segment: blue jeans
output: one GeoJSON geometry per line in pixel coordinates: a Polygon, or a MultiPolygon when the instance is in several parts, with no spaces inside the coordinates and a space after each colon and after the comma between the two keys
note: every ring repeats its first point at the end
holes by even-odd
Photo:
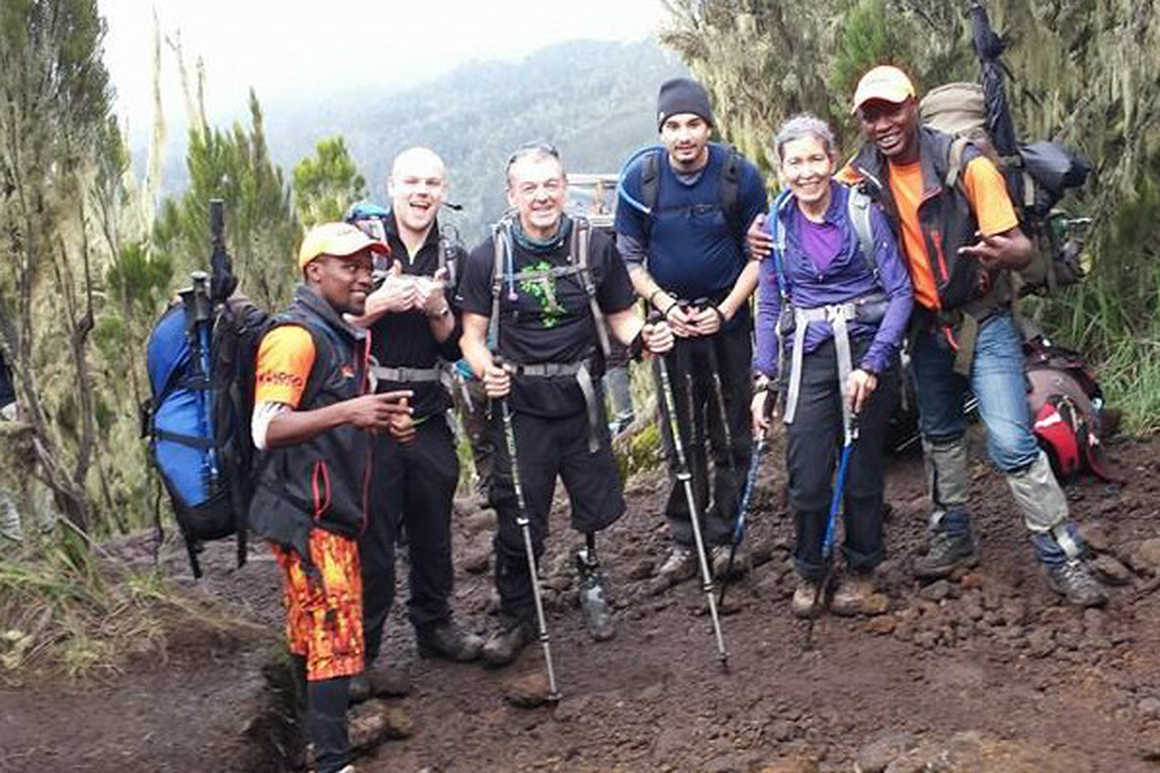
{"type": "Polygon", "coordinates": [[[1022,345],[1010,312],[1003,312],[985,321],[978,332],[969,379],[965,379],[953,371],[955,353],[932,332],[923,331],[911,345],[911,361],[916,381],[921,433],[930,441],[947,442],[961,437],[966,431],[963,403],[965,390],[969,387],[978,400],[980,414],[987,431],[987,445],[989,456],[1001,472],[1009,474],[1024,470],[1036,460],[1040,450],[1033,434],[1028,404],[1022,345]]]}

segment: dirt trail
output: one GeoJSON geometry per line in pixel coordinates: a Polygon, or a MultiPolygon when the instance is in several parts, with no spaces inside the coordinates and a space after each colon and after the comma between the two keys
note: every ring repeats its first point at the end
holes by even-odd
{"type": "MultiPolygon", "coordinates": [[[[418,659],[409,626],[396,608],[384,652],[411,679],[411,695],[389,701],[411,714],[413,735],[384,745],[358,765],[361,770],[853,770],[857,760],[863,770],[1160,771],[1160,591],[1149,592],[1160,569],[1160,440],[1117,443],[1109,451],[1133,482],[1120,492],[1091,481],[1072,489],[1073,509],[1112,571],[1123,571],[1127,585],[1115,588],[1106,611],[1065,608],[1045,588],[1002,478],[980,462],[974,467],[972,499],[985,557],[981,569],[954,580],[921,587],[908,576],[909,557],[923,540],[926,503],[918,460],[898,460],[888,474],[888,559],[880,574],[890,610],[879,618],[823,618],[815,630],[815,649],[804,651],[805,624],[789,617],[791,523],[783,505],[780,449],[770,451],[747,542],[758,566],[729,593],[724,630],[731,657],[728,674],[718,668],[700,590],[693,582],[650,596],[649,571],[663,559],[667,533],[658,513],[667,484],[662,473],[639,476],[629,488],[630,513],[600,539],[612,597],[619,610],[617,639],[593,645],[582,628],[569,557],[577,539],[557,516],[546,565],[553,648],[563,699],[556,708],[516,709],[501,697],[508,682],[542,668],[540,649],[531,646],[513,667],[499,671],[418,659]]],[[[270,638],[189,632],[166,663],[135,663],[103,683],[75,689],[40,683],[0,694],[0,770],[280,770],[293,745],[268,715],[276,669],[281,614],[274,567],[260,551],[242,572],[230,572],[231,544],[209,550],[207,577],[195,591],[226,599],[248,618],[269,624],[270,638]]],[[[485,566],[492,517],[464,509],[455,519],[458,617],[482,632],[489,628],[490,571],[485,566]]],[[[166,564],[184,572],[184,557],[175,551],[166,564]]],[[[145,538],[124,549],[146,550],[145,538]]]]}

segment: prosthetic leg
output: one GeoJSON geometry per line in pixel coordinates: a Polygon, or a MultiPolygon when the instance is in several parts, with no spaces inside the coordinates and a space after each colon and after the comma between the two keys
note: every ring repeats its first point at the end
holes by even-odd
{"type": "Polygon", "coordinates": [[[595,548],[595,534],[590,532],[585,535],[587,545],[576,552],[576,562],[580,583],[579,595],[581,608],[588,632],[595,641],[605,641],[614,637],[615,629],[611,608],[606,600],[603,585],[603,576],[595,548]]]}

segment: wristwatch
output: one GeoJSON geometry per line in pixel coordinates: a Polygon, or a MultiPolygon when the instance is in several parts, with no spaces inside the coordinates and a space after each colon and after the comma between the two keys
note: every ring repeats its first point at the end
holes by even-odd
{"type": "Polygon", "coordinates": [[[757,373],[754,377],[754,381],[753,388],[755,393],[761,391],[768,390],[770,386],[771,380],[769,377],[761,373],[757,373]]]}

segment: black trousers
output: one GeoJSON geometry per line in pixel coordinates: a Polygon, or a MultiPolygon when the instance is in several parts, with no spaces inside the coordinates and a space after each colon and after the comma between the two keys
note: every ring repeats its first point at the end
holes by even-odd
{"type": "Polygon", "coordinates": [[[401,445],[388,435],[382,434],[376,437],[371,493],[372,510],[367,528],[359,541],[364,597],[364,633],[368,666],[379,653],[383,626],[393,601],[395,586],[394,546],[399,523],[405,524],[410,558],[408,616],[417,630],[422,631],[451,618],[451,609],[448,601],[453,587],[450,526],[453,497],[458,480],[459,464],[452,435],[444,416],[440,414],[429,418],[418,426],[416,438],[410,445],[401,445]]]}
{"type": "MultiPolygon", "coordinates": [[[[598,425],[599,447],[594,454],[588,448],[589,433],[586,412],[581,412],[570,417],[548,419],[515,412],[512,417],[519,476],[529,522],[534,554],[539,561],[549,529],[549,516],[557,475],[562,479],[570,500],[572,528],[582,533],[596,532],[616,521],[625,511],[622,485],[612,452],[607,422],[603,419],[598,425]]],[[[534,600],[523,534],[518,522],[519,512],[501,414],[500,405],[493,406],[492,429],[496,450],[489,498],[498,515],[498,527],[494,540],[496,560],[496,586],[501,598],[501,615],[507,624],[534,619],[534,600]]]]}
{"type": "MultiPolygon", "coordinates": [[[[702,515],[702,535],[708,545],[728,543],[751,456],[752,433],[749,408],[752,395],[751,367],[752,347],[748,326],[741,327],[709,337],[677,338],[674,350],[666,357],[676,405],[677,420],[692,476],[697,509],[702,515]],[[722,421],[722,414],[712,376],[715,371],[719,375],[725,415],[732,439],[732,448],[727,443],[722,421]],[[711,454],[713,463],[713,488],[710,496],[708,458],[711,454]]],[[[694,542],[684,485],[676,479],[677,462],[666,412],[661,427],[673,483],[664,511],[675,543],[688,546],[694,542]]],[[[659,395],[660,405],[664,409],[664,397],[659,395]]]]}
{"type": "MultiPolygon", "coordinates": [[[[794,422],[788,426],[787,459],[790,505],[796,525],[795,565],[800,577],[817,582],[824,576],[822,545],[829,514],[833,483],[844,438],[838,370],[834,343],[832,339],[804,357],[801,385],[794,422]]],[[[884,455],[887,423],[898,401],[899,369],[896,363],[879,376],[877,387],[858,417],[858,436],[850,459],[843,502],[844,543],[841,548],[849,570],[868,573],[884,559],[882,519],[884,455]]],[[[851,342],[854,368],[869,344],[868,338],[851,342]]]]}

